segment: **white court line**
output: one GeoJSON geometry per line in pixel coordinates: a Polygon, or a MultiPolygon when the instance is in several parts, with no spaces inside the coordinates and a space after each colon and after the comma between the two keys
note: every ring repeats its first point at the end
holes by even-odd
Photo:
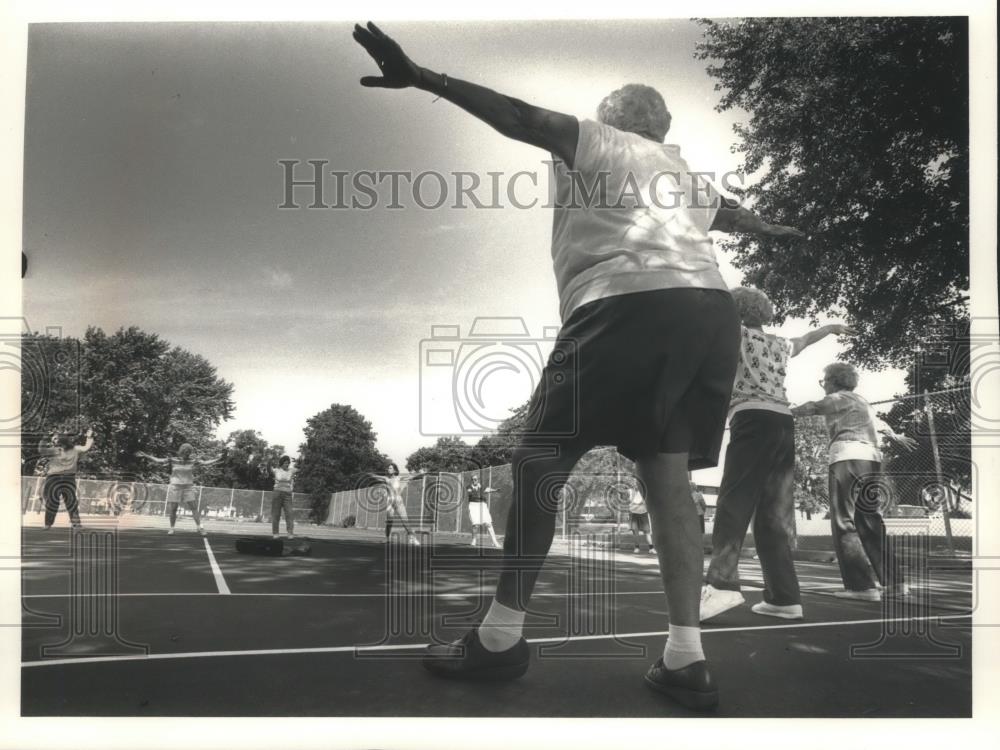
{"type": "MultiPolygon", "coordinates": [[[[381,651],[399,651],[423,649],[429,644],[395,644],[363,647],[349,646],[320,647],[292,649],[266,649],[258,650],[189,652],[162,654],[72,658],[21,662],[21,668],[27,668],[95,663],[205,658],[332,653],[361,653],[381,651]]],[[[971,619],[971,614],[956,615],[867,619],[835,622],[800,623],[703,629],[702,635],[722,633],[833,627],[907,621],[971,619]]],[[[661,637],[668,635],[668,630],[580,636],[562,636],[527,639],[529,644],[563,643],[573,641],[615,640],[630,638],[661,637]]]]}
{"type": "Polygon", "coordinates": [[[207,538],[203,538],[204,545],[207,552],[211,568],[220,594],[227,595],[231,593],[213,553],[207,538]]]}
{"type": "MultiPolygon", "coordinates": [[[[236,597],[284,597],[323,598],[388,598],[397,596],[410,597],[427,597],[429,592],[400,592],[395,594],[366,592],[360,593],[292,593],[258,592],[233,592],[226,590],[225,594],[236,597]]],[[[114,596],[121,598],[132,597],[180,597],[219,596],[214,592],[193,592],[189,593],[169,592],[149,593],[136,592],[132,593],[120,593],[114,596]]],[[[76,594],[58,593],[60,594],[39,594],[23,595],[22,598],[49,599],[83,597],[103,597],[108,595],[100,593],[76,594]]],[[[593,597],[591,593],[545,592],[535,592],[531,598],[593,597]]],[[[477,589],[469,592],[443,592],[432,594],[436,598],[465,598],[481,596],[484,591],[477,589]]],[[[664,595],[662,590],[652,590],[650,591],[638,591],[616,592],[615,596],[646,595],[664,595]]]]}

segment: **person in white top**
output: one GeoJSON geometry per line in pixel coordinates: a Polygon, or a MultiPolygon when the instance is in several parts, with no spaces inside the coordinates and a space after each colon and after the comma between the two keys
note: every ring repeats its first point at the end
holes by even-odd
{"type": "Polygon", "coordinates": [[[215,464],[222,459],[222,454],[210,459],[194,458],[194,447],[188,443],[184,443],[178,448],[176,456],[159,458],[139,450],[135,455],[159,465],[170,465],[171,469],[166,501],[166,512],[169,516],[170,525],[168,535],[174,535],[179,507],[183,504],[190,510],[199,534],[206,536],[207,532],[202,523],[194,481],[195,467],[215,464]]]}
{"type": "Polygon", "coordinates": [[[882,458],[879,435],[884,436],[906,451],[912,451],[917,444],[913,438],[898,434],[876,415],[866,400],[854,391],[858,383],[858,371],[851,364],[836,362],[827,366],[820,384],[827,395],[822,400],[804,403],[791,409],[794,416],[824,415],[830,437],[829,460],[829,496],[832,537],[845,589],[834,593],[838,597],[878,602],[884,596],[897,598],[908,596],[909,590],[886,533],[880,510],[882,458]],[[884,588],[879,592],[875,578],[884,588]]]}
{"type": "Polygon", "coordinates": [[[795,459],[794,424],[785,390],[788,360],[827,336],[853,333],[852,329],[842,324],[826,325],[789,340],[763,330],[774,318],[773,304],[763,292],[750,286],[731,290],[741,317],[740,361],[730,406],[730,437],[713,525],[712,553],[700,606],[701,620],[708,620],[745,602],[741,591],[738,565],[744,539],[752,518],[754,542],[766,582],[762,600],[751,608],[755,613],[786,619],[798,619],[803,616],[799,585],[792,555],[795,527],[793,490],[795,459]]]}
{"type": "Polygon", "coordinates": [[[291,467],[291,460],[289,456],[285,455],[279,459],[278,467],[274,469],[274,485],[272,493],[271,516],[273,539],[280,538],[279,530],[281,515],[284,511],[288,539],[294,539],[294,525],[292,499],[293,481],[291,467]]]}
{"type": "Polygon", "coordinates": [[[380,486],[380,494],[384,493],[386,505],[385,542],[389,543],[392,538],[393,528],[396,522],[404,527],[408,543],[419,547],[420,543],[418,538],[413,532],[408,522],[408,516],[405,503],[403,481],[408,482],[418,475],[401,476],[397,464],[390,461],[386,475],[380,475],[368,472],[365,476],[378,482],[380,486]]]}
{"type": "Polygon", "coordinates": [[[630,530],[633,536],[634,546],[633,553],[637,555],[640,551],[639,541],[642,534],[650,553],[656,552],[652,540],[648,512],[642,492],[638,487],[633,487],[628,490],[630,530]]]}
{"type": "Polygon", "coordinates": [[[84,445],[78,445],[71,434],[54,434],[49,441],[43,439],[39,445],[39,455],[46,458],[45,477],[42,490],[45,511],[44,529],[49,530],[54,523],[60,504],[65,505],[74,529],[82,528],[80,517],[76,483],[78,462],[81,455],[92,449],[94,443],[93,430],[88,427],[84,445]]]}
{"type": "Polygon", "coordinates": [[[479,478],[478,472],[474,472],[469,485],[466,490],[468,508],[472,530],[472,539],[469,546],[478,547],[481,531],[485,531],[490,537],[494,548],[499,549],[501,546],[494,531],[492,517],[490,512],[488,496],[496,491],[491,487],[483,488],[479,478]]]}
{"type": "Polygon", "coordinates": [[[511,459],[515,490],[507,522],[503,564],[493,602],[480,625],[453,644],[429,646],[423,664],[436,675],[463,678],[513,679],[526,672],[531,657],[522,630],[529,601],[554,535],[556,512],[553,501],[579,458],[595,445],[616,445],[623,454],[636,460],[646,495],[670,616],[669,636],[663,655],[646,674],[646,685],[692,708],[715,706],[719,697],[702,652],[698,616],[703,560],[696,513],[688,492],[687,470],[716,465],[738,356],[739,324],[733,303],[719,271],[709,230],[743,231],[778,237],[803,237],[797,229],[767,223],[735,204],[721,200],[704,178],[689,169],[677,146],[664,144],[671,118],[661,95],[649,86],[630,84],[610,94],[597,109],[598,121],[576,119],[416,65],[395,42],[373,24],[355,26],[354,37],[378,65],[381,75],[361,78],[362,86],[387,89],[419,88],[455,104],[509,138],[541,148],[553,156],[555,186],[552,255],[563,325],[532,401],[526,429],[511,459]]]}

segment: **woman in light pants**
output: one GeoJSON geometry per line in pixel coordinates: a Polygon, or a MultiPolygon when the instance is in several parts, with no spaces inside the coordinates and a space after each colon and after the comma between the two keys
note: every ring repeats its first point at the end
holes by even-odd
{"type": "Polygon", "coordinates": [[[878,437],[880,433],[905,449],[911,451],[917,442],[911,438],[898,435],[876,415],[867,401],[853,391],[858,382],[858,373],[852,365],[838,362],[826,366],[821,384],[827,396],[821,400],[803,404],[792,409],[794,416],[824,415],[830,437],[829,468],[830,515],[833,541],[845,589],[835,593],[837,597],[877,602],[884,596],[902,597],[909,594],[893,550],[887,543],[884,523],[879,511],[882,455],[878,437]],[[883,590],[879,591],[877,582],[881,583],[883,590]]]}
{"type": "Polygon", "coordinates": [[[271,517],[273,538],[278,540],[281,514],[284,510],[288,539],[294,538],[294,525],[292,501],[292,473],[290,469],[291,458],[286,455],[280,458],[278,468],[274,470],[275,480],[272,495],[271,517]]]}

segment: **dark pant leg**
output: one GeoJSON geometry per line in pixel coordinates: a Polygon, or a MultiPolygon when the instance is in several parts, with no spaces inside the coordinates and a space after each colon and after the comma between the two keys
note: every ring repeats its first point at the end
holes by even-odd
{"type": "Polygon", "coordinates": [[[899,584],[904,581],[880,512],[883,485],[881,471],[881,464],[877,462],[856,461],[855,474],[855,507],[854,520],[860,541],[880,583],[884,586],[899,584]]]}
{"type": "Polygon", "coordinates": [[[718,589],[740,590],[738,569],[739,557],[750,522],[756,508],[763,482],[761,446],[763,437],[751,412],[741,412],[734,415],[730,425],[730,441],[727,448],[722,479],[713,523],[712,556],[706,578],[707,583],[718,589]]]}
{"type": "Polygon", "coordinates": [[[859,470],[858,464],[871,462],[848,461],[837,461],[829,468],[830,488],[830,511],[832,539],[845,589],[856,591],[867,590],[875,587],[875,577],[867,552],[860,538],[855,522],[855,500],[857,496],[856,482],[859,470]]]}
{"type": "Polygon", "coordinates": [[[271,507],[271,517],[272,535],[277,536],[279,533],[280,519],[283,502],[283,493],[279,491],[272,492],[271,507]]]}
{"type": "Polygon", "coordinates": [[[793,559],[793,541],[795,537],[794,478],[795,447],[794,442],[794,422],[792,416],[776,415],[767,418],[768,434],[774,440],[762,491],[753,522],[755,545],[762,569],[765,585],[763,597],[766,602],[779,606],[793,605],[801,602],[799,585],[793,559]]]}
{"type": "Polygon", "coordinates": [[[78,527],[81,523],[78,508],[78,502],[76,490],[76,475],[56,474],[46,477],[43,487],[43,495],[45,506],[45,525],[50,526],[54,523],[60,504],[64,504],[70,516],[71,523],[78,527]]]}

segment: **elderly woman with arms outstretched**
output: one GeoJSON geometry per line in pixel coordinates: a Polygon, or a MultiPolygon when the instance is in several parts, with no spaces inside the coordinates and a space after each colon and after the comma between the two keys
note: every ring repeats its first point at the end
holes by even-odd
{"type": "Polygon", "coordinates": [[[530,651],[522,633],[529,602],[553,538],[557,510],[553,501],[580,457],[595,445],[612,445],[637,462],[651,520],[669,612],[669,636],[662,657],[646,672],[646,685],[690,707],[705,708],[717,704],[718,692],[702,651],[698,615],[703,561],[697,513],[690,496],[687,471],[716,465],[738,357],[739,320],[718,265],[709,231],[742,231],[774,236],[802,236],[796,229],[766,223],[739,206],[722,201],[700,174],[690,170],[676,145],[663,144],[671,119],[661,94],[647,85],[629,84],[605,97],[594,121],[552,111],[415,64],[396,43],[373,24],[355,27],[354,38],[372,57],[383,75],[360,79],[363,86],[390,89],[419,88],[456,105],[502,134],[552,155],[555,193],[551,247],[563,326],[532,399],[526,428],[512,456],[514,491],[506,529],[502,568],[493,602],[481,623],[452,645],[432,645],[425,654],[424,667],[441,676],[477,679],[512,679],[528,670],[530,651]]]}
{"type": "Polygon", "coordinates": [[[739,287],[731,291],[741,318],[740,362],[729,411],[730,435],[713,526],[711,559],[701,600],[701,620],[708,620],[743,603],[738,565],[744,539],[752,518],[754,541],[765,583],[762,600],[753,606],[754,613],[786,619],[803,618],[799,585],[791,551],[795,532],[793,484],[795,463],[794,422],[785,389],[788,360],[829,335],[852,333],[851,329],[841,324],[826,325],[789,340],[762,329],[773,321],[773,304],[763,292],[753,287],[739,287]]]}
{"type": "Polygon", "coordinates": [[[879,435],[885,436],[908,452],[916,446],[916,440],[896,433],[876,415],[866,400],[854,391],[858,383],[858,373],[851,364],[836,362],[827,366],[820,384],[827,395],[823,399],[793,407],[792,412],[796,417],[818,415],[824,416],[830,439],[829,456],[829,495],[832,536],[845,590],[834,593],[838,597],[878,602],[883,596],[902,597],[909,593],[894,552],[887,545],[885,526],[879,510],[882,456],[879,435]],[[884,587],[880,593],[876,580],[884,587]]]}

